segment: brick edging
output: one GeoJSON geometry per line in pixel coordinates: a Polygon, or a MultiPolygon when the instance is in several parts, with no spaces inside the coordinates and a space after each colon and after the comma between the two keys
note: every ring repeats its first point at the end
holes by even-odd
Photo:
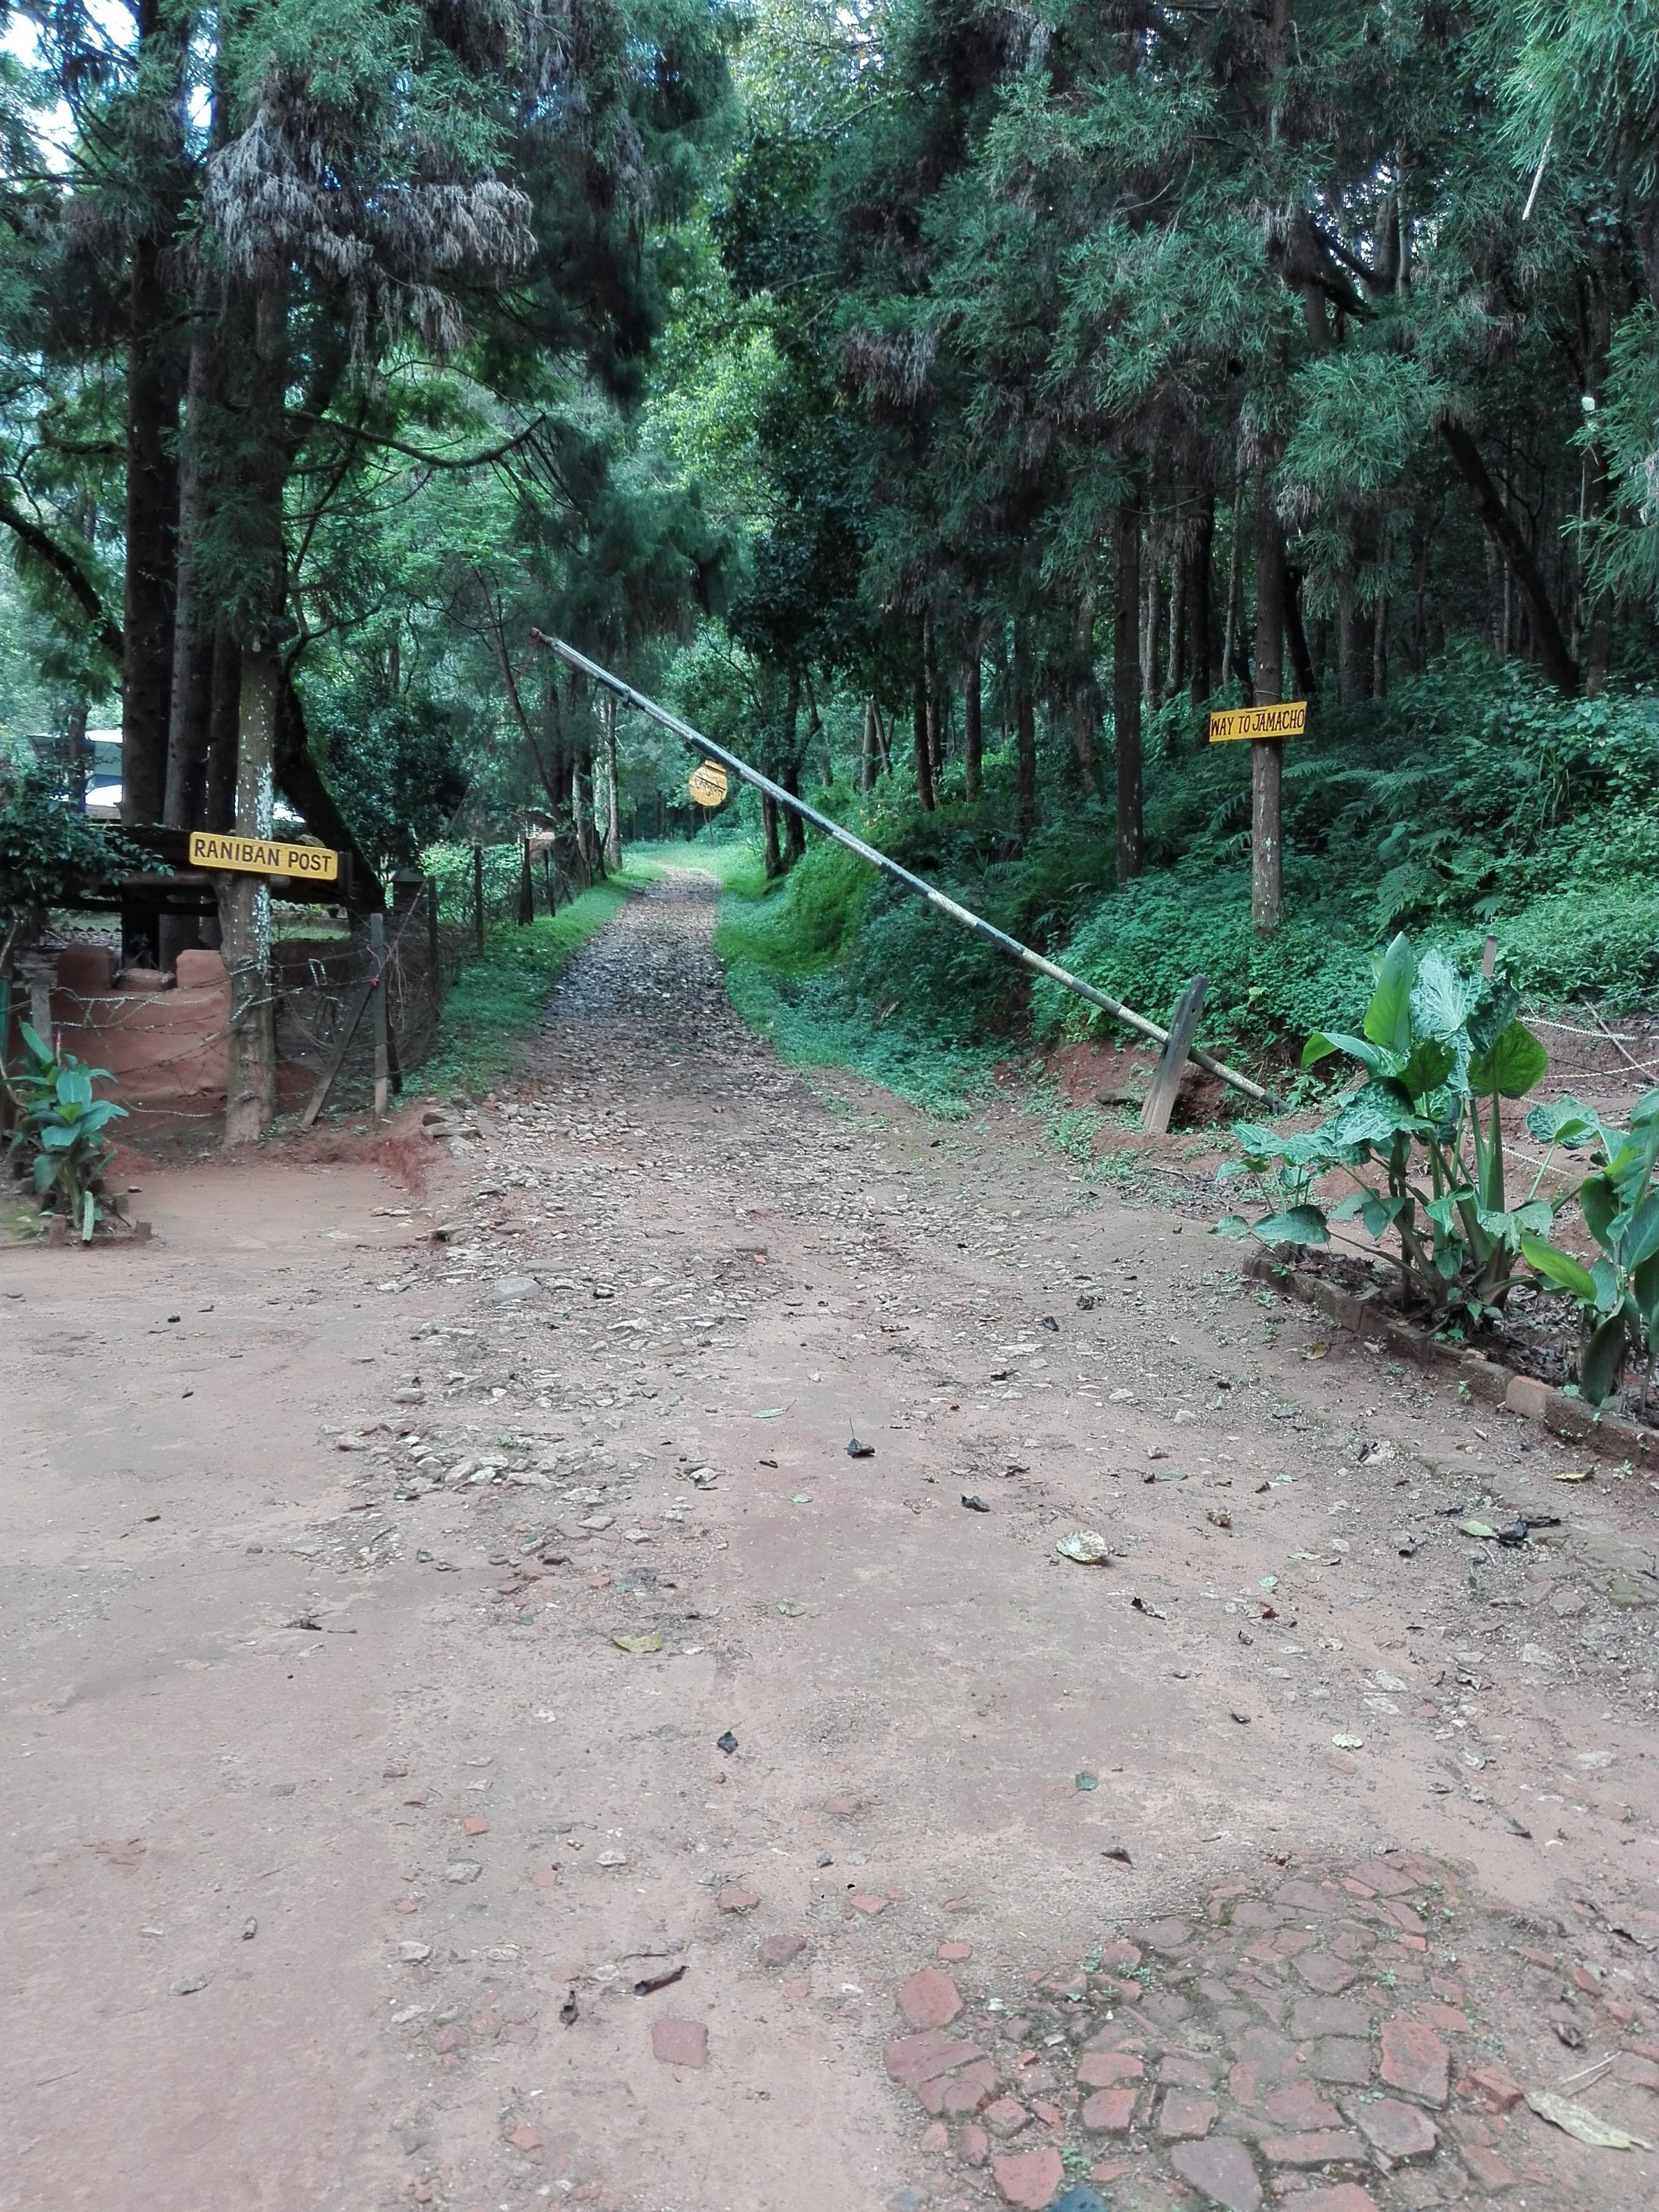
{"type": "Polygon", "coordinates": [[[1267,1253],[1257,1253],[1244,1261],[1240,1275],[1270,1285],[1288,1296],[1315,1307],[1337,1328],[1381,1339],[1391,1351],[1423,1366],[1444,1368],[1468,1384],[1472,1395],[1535,1423],[1556,1435],[1607,1460],[1659,1464],[1659,1434],[1616,1413],[1597,1410],[1579,1399],[1477,1352],[1439,1343],[1431,1334],[1393,1314],[1376,1290],[1353,1293],[1322,1278],[1274,1261],[1267,1253]]]}

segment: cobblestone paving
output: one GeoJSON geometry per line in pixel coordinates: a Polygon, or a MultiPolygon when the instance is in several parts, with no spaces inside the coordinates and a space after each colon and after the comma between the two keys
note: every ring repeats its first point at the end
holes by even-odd
{"type": "Polygon", "coordinates": [[[968,1941],[951,1939],[894,1994],[908,2032],[885,2046],[886,2071],[928,2117],[921,2142],[940,2166],[929,2192],[903,2192],[907,2204],[994,2202],[1039,2210],[1060,2202],[1072,2212],[1168,2212],[1184,2205],[1249,2212],[1279,2200],[1292,2212],[1423,2212],[1471,2197],[1553,2207],[1651,2202],[1649,2158],[1573,2143],[1528,2108],[1526,2090],[1544,2087],[1589,2103],[1601,2118],[1659,2132],[1659,2048],[1654,2047],[1656,1978],[1638,1949],[1584,1904],[1575,1926],[1539,1929],[1478,1912],[1452,1869],[1400,1850],[1261,1885],[1221,1886],[1193,1916],[1135,1923],[1078,1959],[1019,1972],[1003,1960],[980,1982],[968,1941]],[[1613,2045],[1585,2067],[1584,2045],[1613,2045]]]}

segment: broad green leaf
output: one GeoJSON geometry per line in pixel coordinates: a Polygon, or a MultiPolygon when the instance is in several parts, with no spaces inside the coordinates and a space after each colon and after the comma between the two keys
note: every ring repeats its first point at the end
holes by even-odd
{"type": "Polygon", "coordinates": [[[1403,1061],[1404,1054],[1346,1032],[1321,1032],[1310,1036],[1304,1047],[1301,1065],[1305,1068],[1338,1051],[1358,1060],[1374,1077],[1396,1073],[1403,1061]]]}
{"type": "Polygon", "coordinates": [[[1363,1212],[1364,1225],[1374,1238],[1381,1238],[1393,1227],[1406,1207],[1407,1201],[1401,1198],[1382,1198],[1374,1195],[1367,1199],[1363,1212]]]}
{"type": "Polygon", "coordinates": [[[1422,957],[1410,996],[1410,1017],[1417,1032],[1429,1036],[1450,1039],[1460,1036],[1478,1000],[1478,988],[1462,975],[1443,954],[1432,948],[1422,957]]]}
{"type": "Polygon", "coordinates": [[[1229,1214],[1222,1217],[1213,1224],[1212,1234],[1222,1237],[1237,1239],[1248,1237],[1251,1232],[1251,1224],[1243,1217],[1237,1214],[1229,1214]]]}
{"type": "Polygon", "coordinates": [[[64,1104],[87,1104],[91,1103],[93,1094],[90,1077],[83,1066],[73,1066],[64,1068],[58,1076],[56,1088],[58,1100],[64,1104]]]}
{"type": "Polygon", "coordinates": [[[1375,1082],[1367,1085],[1346,1101],[1322,1133],[1332,1145],[1345,1146],[1385,1144],[1401,1132],[1414,1133],[1423,1127],[1422,1119],[1400,1090],[1392,1084],[1375,1082]]]}
{"type": "Polygon", "coordinates": [[[1512,1210],[1512,1216],[1518,1231],[1540,1237],[1546,1236],[1553,1224],[1554,1210],[1550,1201],[1541,1199],[1533,1199],[1526,1201],[1512,1210]]]}
{"type": "Polygon", "coordinates": [[[1519,1021],[1511,1021],[1498,1036],[1491,1049],[1471,1061],[1468,1075],[1471,1088],[1485,1097],[1495,1091],[1504,1097],[1519,1098],[1529,1092],[1548,1070],[1548,1054],[1542,1042],[1519,1021]]]}
{"type": "Polygon", "coordinates": [[[21,1035],[27,1048],[37,1060],[50,1064],[54,1057],[50,1048],[29,1023],[23,1021],[19,1024],[21,1035]]]}
{"type": "Polygon", "coordinates": [[[1587,1179],[1580,1187],[1578,1195],[1586,1225],[1599,1243],[1606,1245],[1612,1223],[1619,1212],[1618,1196],[1608,1175],[1601,1174],[1587,1179]]]}
{"type": "Polygon", "coordinates": [[[1254,1224],[1254,1233],[1261,1241],[1269,1245],[1326,1244],[1329,1241],[1325,1216],[1319,1207],[1304,1205],[1267,1217],[1254,1224]]]}
{"type": "Polygon", "coordinates": [[[1541,1142],[1573,1147],[1602,1133],[1601,1125],[1595,1111],[1569,1094],[1557,1101],[1535,1106],[1527,1115],[1527,1127],[1530,1133],[1541,1142]]]}
{"type": "Polygon", "coordinates": [[[1622,1312],[1604,1320],[1592,1334],[1585,1348],[1581,1365],[1580,1385],[1583,1396],[1593,1405],[1602,1405],[1613,1395],[1622,1377],[1627,1351],[1627,1330],[1622,1312]]]}
{"type": "Polygon", "coordinates": [[[1368,1204],[1376,1202],[1372,1194],[1363,1189],[1353,1192],[1340,1200],[1328,1213],[1328,1219],[1345,1222],[1357,1217],[1368,1204]]]}
{"type": "Polygon", "coordinates": [[[1530,1232],[1523,1231],[1520,1241],[1523,1255],[1538,1273],[1556,1287],[1566,1291],[1583,1304],[1594,1305],[1596,1288],[1589,1273],[1577,1259],[1552,1246],[1530,1232]]]}
{"type": "Polygon", "coordinates": [[[1659,1251],[1659,1192],[1650,1192],[1636,1208],[1622,1234],[1622,1261],[1626,1268],[1635,1268],[1659,1251]]]}
{"type": "Polygon", "coordinates": [[[40,1131],[40,1141],[46,1149],[61,1151],[70,1149],[76,1143],[77,1133],[74,1128],[57,1124],[48,1124],[40,1131]]]}
{"type": "Polygon", "coordinates": [[[1631,1290],[1641,1314],[1650,1332],[1659,1322],[1659,1253],[1644,1261],[1632,1272],[1631,1290]]]}
{"type": "Polygon", "coordinates": [[[1633,1130],[1645,1127],[1659,1120],[1659,1089],[1653,1089],[1644,1095],[1631,1115],[1631,1126],[1633,1130]]]}
{"type": "Polygon", "coordinates": [[[1451,1046],[1438,1038],[1423,1038],[1416,1043],[1398,1077],[1399,1082],[1413,1101],[1421,1101],[1441,1087],[1455,1066],[1456,1055],[1451,1046]]]}
{"type": "Polygon", "coordinates": [[[1403,1056],[1410,1052],[1412,1042],[1411,1001],[1413,985],[1418,972],[1417,958],[1403,932],[1394,939],[1378,963],[1376,989],[1363,1020],[1364,1035],[1372,1042],[1403,1056]]]}
{"type": "Polygon", "coordinates": [[[1620,1303],[1620,1293],[1618,1272],[1611,1260],[1601,1256],[1592,1264],[1590,1273],[1595,1290],[1597,1309],[1605,1313],[1611,1313],[1620,1303]]]}

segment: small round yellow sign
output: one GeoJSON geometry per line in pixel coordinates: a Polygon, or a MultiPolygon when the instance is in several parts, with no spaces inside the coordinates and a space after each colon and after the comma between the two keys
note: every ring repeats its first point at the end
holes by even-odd
{"type": "Polygon", "coordinates": [[[688,787],[690,798],[701,806],[716,808],[724,803],[728,794],[729,782],[726,769],[718,763],[706,760],[690,775],[688,787]]]}

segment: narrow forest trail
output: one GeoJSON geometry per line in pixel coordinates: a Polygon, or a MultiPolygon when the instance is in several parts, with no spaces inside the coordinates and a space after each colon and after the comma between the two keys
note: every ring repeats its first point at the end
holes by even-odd
{"type": "Polygon", "coordinates": [[[576,958],[510,1097],[440,1124],[423,1195],[317,1151],[145,1178],[156,1243],[82,1261],[35,1251],[0,1261],[3,1723],[11,1800],[3,1889],[5,2212],[112,2203],[128,2212],[595,2206],[601,2212],[945,2212],[991,2202],[1041,2206],[1092,2170],[1112,2207],[1413,2212],[1491,2191],[1531,2209],[1651,2204],[1659,2159],[1581,2146],[1514,2106],[1505,2073],[1659,2139],[1659,1942],[1653,1488],[1638,1478],[1558,1486],[1561,1448],[1237,1281],[1201,1218],[1104,1200],[1009,1107],[945,1133],[875,1092],[790,1074],[731,1012],[711,945],[714,886],[688,872],[637,899],[576,958]],[[1528,1553],[1472,1542],[1448,1510],[1490,1496],[1567,1524],[1528,1553]],[[1073,1565],[1054,1544],[1078,1528],[1110,1539],[1109,1566],[1073,1565]]]}

